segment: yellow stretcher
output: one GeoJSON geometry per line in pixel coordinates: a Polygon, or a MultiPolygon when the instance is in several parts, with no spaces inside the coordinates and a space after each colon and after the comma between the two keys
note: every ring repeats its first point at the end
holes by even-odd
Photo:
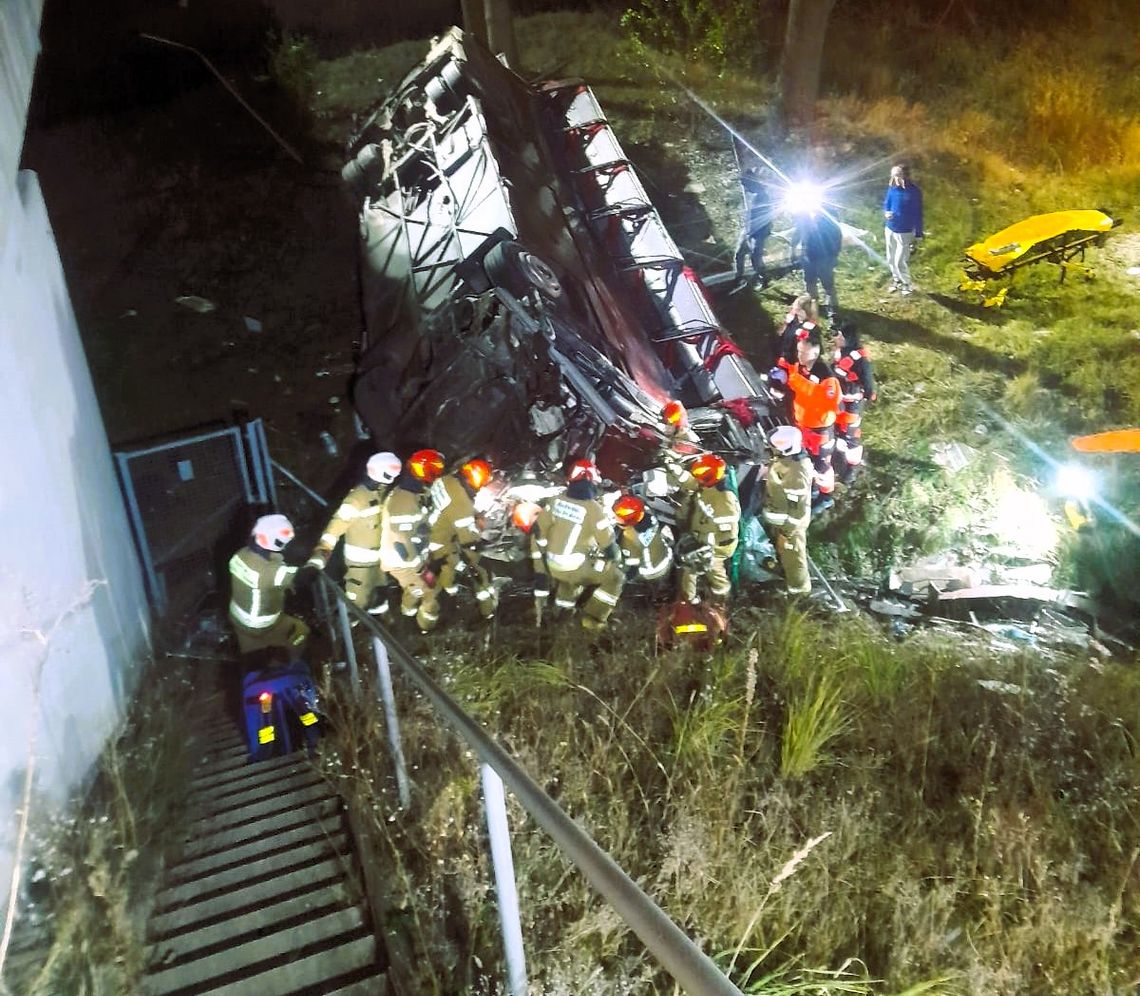
{"type": "Polygon", "coordinates": [[[1108,233],[1121,223],[1100,210],[1071,210],[1032,216],[1002,230],[965,250],[963,275],[958,290],[982,292],[985,307],[1000,306],[1004,301],[1017,270],[1039,262],[1052,262],[1061,268],[1061,281],[1070,270],[1091,278],[1093,270],[1084,264],[1084,252],[1089,246],[1102,244],[1108,233]]]}

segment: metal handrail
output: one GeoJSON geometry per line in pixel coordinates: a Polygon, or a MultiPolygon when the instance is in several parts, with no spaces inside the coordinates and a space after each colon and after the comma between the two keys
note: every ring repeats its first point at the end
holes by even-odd
{"type": "Polygon", "coordinates": [[[392,660],[426,697],[446,723],[453,728],[482,761],[496,772],[529,814],[618,913],[660,963],[691,996],[741,996],[741,992],[715,964],[579,825],[558,805],[492,737],[445,692],[387,629],[345,597],[343,591],[322,574],[319,581],[332,591],[349,613],[386,647],[392,660]]]}

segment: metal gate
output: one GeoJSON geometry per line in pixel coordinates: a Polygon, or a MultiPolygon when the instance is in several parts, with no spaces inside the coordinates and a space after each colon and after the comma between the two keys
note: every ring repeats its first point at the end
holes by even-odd
{"type": "Polygon", "coordinates": [[[193,606],[217,587],[217,576],[231,552],[245,539],[249,505],[275,505],[276,498],[263,422],[259,419],[238,426],[200,433],[141,448],[115,451],[116,463],[144,573],[151,605],[159,617],[193,606]]]}

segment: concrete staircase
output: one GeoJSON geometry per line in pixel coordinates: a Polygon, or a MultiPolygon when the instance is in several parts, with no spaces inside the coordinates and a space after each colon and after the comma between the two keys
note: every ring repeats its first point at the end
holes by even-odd
{"type": "Polygon", "coordinates": [[[150,996],[185,996],[208,993],[229,996],[288,996],[292,994],[387,994],[383,954],[374,936],[343,805],[303,752],[249,765],[244,741],[234,721],[217,720],[200,731],[202,757],[191,779],[185,846],[177,862],[169,867],[148,924],[150,960],[142,991],[150,996]]]}

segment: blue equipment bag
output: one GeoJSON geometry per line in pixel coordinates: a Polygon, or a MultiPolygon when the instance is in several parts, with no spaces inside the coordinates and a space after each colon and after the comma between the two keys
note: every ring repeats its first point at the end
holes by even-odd
{"type": "Polygon", "coordinates": [[[306,664],[296,664],[283,668],[276,667],[252,671],[245,676],[242,685],[242,708],[250,757],[253,762],[287,754],[303,745],[310,749],[314,748],[320,735],[320,722],[317,693],[306,664]]]}

